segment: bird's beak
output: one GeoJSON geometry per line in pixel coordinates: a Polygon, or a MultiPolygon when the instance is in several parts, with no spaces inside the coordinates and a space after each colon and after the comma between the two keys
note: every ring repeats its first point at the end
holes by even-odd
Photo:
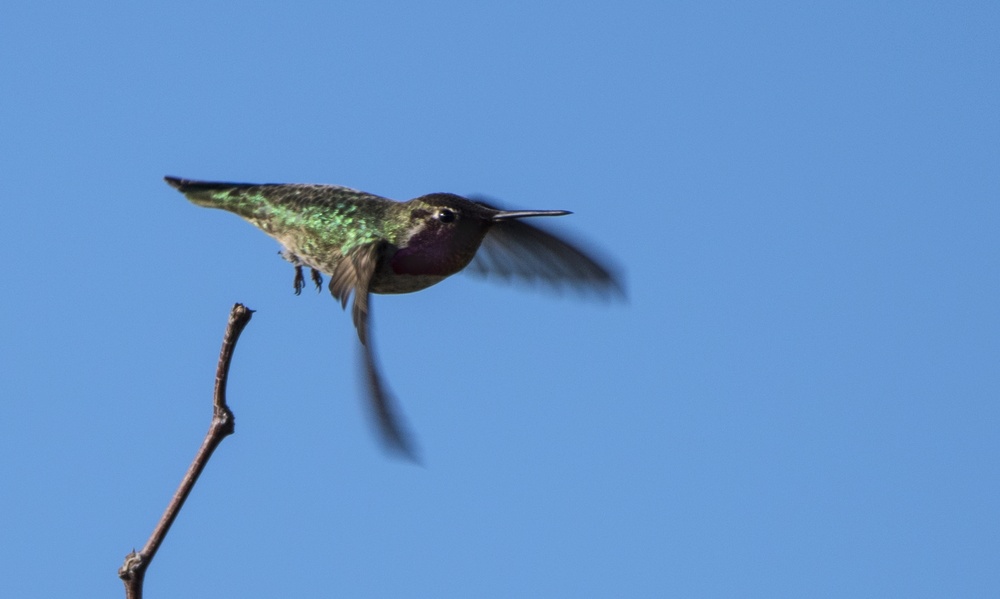
{"type": "Polygon", "coordinates": [[[534,211],[499,211],[493,215],[492,220],[497,221],[516,219],[528,217],[545,216],[561,216],[571,214],[571,211],[559,210],[538,210],[534,211]]]}

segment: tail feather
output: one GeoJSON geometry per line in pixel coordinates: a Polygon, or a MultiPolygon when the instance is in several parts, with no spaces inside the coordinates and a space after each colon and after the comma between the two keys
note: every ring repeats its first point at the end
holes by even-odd
{"type": "Polygon", "coordinates": [[[165,176],[164,180],[170,185],[185,195],[189,200],[198,205],[208,207],[224,207],[230,210],[229,194],[225,193],[257,186],[251,184],[201,181],[165,176]]]}
{"type": "Polygon", "coordinates": [[[169,176],[165,176],[164,180],[170,185],[181,192],[186,194],[190,193],[218,191],[244,187],[258,186],[253,184],[225,182],[216,182],[192,180],[169,176]]]}

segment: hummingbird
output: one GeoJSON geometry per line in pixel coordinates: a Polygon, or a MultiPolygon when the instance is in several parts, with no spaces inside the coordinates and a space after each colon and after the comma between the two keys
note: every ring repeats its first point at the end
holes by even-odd
{"type": "Polygon", "coordinates": [[[624,287],[615,270],[570,242],[530,224],[525,219],[571,215],[567,210],[502,210],[484,200],[472,199],[449,193],[432,193],[402,202],[341,186],[306,184],[255,184],[199,181],[166,176],[165,181],[197,205],[236,213],[283,245],[281,256],[294,266],[293,292],[300,294],[306,283],[302,268],[307,267],[317,291],[322,291],[324,273],[329,276],[329,291],[344,309],[353,296],[351,314],[359,338],[369,402],[387,447],[415,460],[413,445],[400,422],[394,402],[381,376],[368,331],[371,318],[370,294],[404,294],[425,289],[462,270],[483,276],[492,274],[504,279],[543,283],[557,289],[568,288],[600,295],[624,297],[624,287]]]}

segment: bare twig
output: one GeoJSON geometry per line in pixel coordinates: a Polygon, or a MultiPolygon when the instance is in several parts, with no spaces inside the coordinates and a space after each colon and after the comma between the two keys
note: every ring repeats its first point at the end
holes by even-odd
{"type": "Polygon", "coordinates": [[[235,304],[231,311],[222,346],[216,375],[213,416],[209,430],[197,454],[160,520],[142,550],[138,553],[134,551],[128,554],[118,573],[125,585],[127,599],[141,599],[145,572],[212,454],[224,438],[234,432],[234,417],[226,402],[226,387],[229,369],[235,347],[241,333],[251,318],[253,311],[240,304],[235,304]]]}

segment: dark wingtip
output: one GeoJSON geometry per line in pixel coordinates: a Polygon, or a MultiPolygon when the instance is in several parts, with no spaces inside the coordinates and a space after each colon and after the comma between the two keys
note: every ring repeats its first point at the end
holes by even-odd
{"type": "Polygon", "coordinates": [[[378,420],[379,435],[384,447],[392,456],[403,459],[417,465],[422,465],[417,449],[410,435],[404,430],[399,421],[399,417],[394,412],[394,398],[385,394],[376,409],[376,416],[378,420]]]}
{"type": "MultiPolygon", "coordinates": [[[[594,293],[602,299],[607,301],[628,303],[629,298],[628,287],[624,270],[603,256],[591,254],[591,259],[601,272],[601,277],[589,285],[589,290],[594,293]]],[[[588,285],[584,283],[585,288],[588,285]]]]}
{"type": "Polygon", "coordinates": [[[373,348],[368,344],[363,344],[359,347],[367,388],[368,402],[377,425],[380,439],[385,449],[395,457],[403,458],[415,464],[421,464],[415,445],[406,431],[396,413],[394,397],[384,386],[375,360],[373,348]]]}
{"type": "Polygon", "coordinates": [[[606,297],[611,301],[628,304],[630,298],[624,278],[620,272],[612,275],[608,283],[609,292],[606,297]]]}
{"type": "Polygon", "coordinates": [[[404,437],[400,436],[383,436],[383,442],[388,452],[393,456],[409,462],[415,465],[422,466],[423,464],[418,453],[412,443],[404,437]]]}

